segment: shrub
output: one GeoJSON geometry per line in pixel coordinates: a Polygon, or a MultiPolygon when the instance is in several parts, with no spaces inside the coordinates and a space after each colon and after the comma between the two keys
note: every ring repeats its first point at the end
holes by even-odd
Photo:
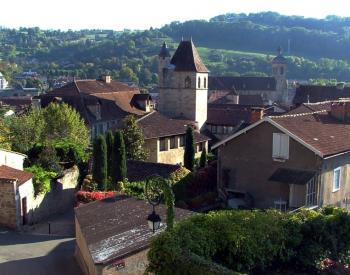
{"type": "MultiPolygon", "coordinates": [[[[350,240],[349,235],[350,213],[343,209],[328,207],[318,211],[304,210],[299,213],[282,213],[274,210],[260,211],[236,210],[212,212],[208,214],[198,214],[186,220],[180,222],[170,231],[161,233],[153,240],[148,254],[149,262],[149,271],[158,274],[178,274],[178,267],[183,265],[183,255],[194,254],[202,259],[216,263],[237,272],[246,272],[254,274],[294,274],[303,272],[309,274],[319,273],[321,261],[327,258],[344,263],[349,262],[350,240]]],[[[197,263],[193,259],[192,264],[197,263]]]]}
{"type": "Polygon", "coordinates": [[[186,131],[184,159],[184,165],[188,170],[192,171],[194,170],[195,160],[195,147],[194,136],[194,132],[193,128],[189,126],[186,131]]]}
{"type": "Polygon", "coordinates": [[[33,184],[35,195],[36,196],[39,194],[43,194],[50,191],[51,189],[51,180],[57,176],[57,173],[48,171],[39,166],[34,165],[32,166],[24,169],[27,171],[32,173],[33,175],[33,184]]]}
{"type": "Polygon", "coordinates": [[[95,139],[93,147],[93,179],[98,185],[98,189],[101,191],[106,190],[107,186],[107,147],[105,139],[105,137],[101,135],[100,135],[95,139]]]}
{"type": "Polygon", "coordinates": [[[93,192],[82,191],[78,191],[76,195],[77,201],[83,203],[87,203],[92,202],[97,200],[101,200],[107,198],[113,197],[117,195],[117,192],[112,191],[104,192],[99,191],[93,192]]]}

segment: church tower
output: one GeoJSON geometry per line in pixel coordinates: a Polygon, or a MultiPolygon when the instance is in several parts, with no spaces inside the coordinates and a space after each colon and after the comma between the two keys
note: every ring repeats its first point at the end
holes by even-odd
{"type": "Polygon", "coordinates": [[[287,69],[287,60],[282,54],[282,49],[280,46],[278,49],[278,54],[272,61],[271,60],[273,77],[275,78],[276,82],[276,90],[280,95],[280,99],[283,103],[287,101],[288,93],[288,84],[286,75],[287,69]]]}
{"type": "Polygon", "coordinates": [[[163,44],[159,57],[159,98],[158,111],[172,118],[183,118],[197,122],[198,129],[201,129],[207,120],[208,77],[209,71],[203,63],[191,39],[190,41],[181,41],[176,51],[170,61],[169,53],[166,48],[166,44],[163,44]]]}

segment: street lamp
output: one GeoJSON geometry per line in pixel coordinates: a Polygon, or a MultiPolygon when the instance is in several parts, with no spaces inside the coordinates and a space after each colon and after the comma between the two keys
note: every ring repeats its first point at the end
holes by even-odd
{"type": "Polygon", "coordinates": [[[155,184],[157,180],[157,177],[160,178],[157,174],[156,176],[152,176],[147,179],[146,182],[145,191],[145,195],[149,204],[151,204],[153,209],[151,214],[150,215],[149,214],[147,219],[149,228],[151,229],[153,233],[160,228],[161,223],[161,219],[159,215],[155,212],[155,206],[159,205],[161,200],[161,191],[159,187],[155,184]]]}

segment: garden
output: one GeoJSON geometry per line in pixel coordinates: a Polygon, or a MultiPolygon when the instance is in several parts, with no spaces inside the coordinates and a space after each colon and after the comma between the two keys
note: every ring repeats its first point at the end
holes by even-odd
{"type": "Polygon", "coordinates": [[[273,210],[230,210],[211,212],[207,214],[197,214],[186,220],[177,223],[174,227],[159,234],[153,241],[148,254],[149,262],[148,271],[154,274],[290,274],[349,274],[350,270],[347,266],[350,261],[350,213],[343,209],[332,207],[328,207],[318,210],[303,210],[297,213],[285,213],[273,210]]]}

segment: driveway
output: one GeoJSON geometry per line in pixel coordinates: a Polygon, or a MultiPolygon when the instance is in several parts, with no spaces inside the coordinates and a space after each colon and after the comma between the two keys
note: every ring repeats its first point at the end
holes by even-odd
{"type": "Polygon", "coordinates": [[[0,274],[5,275],[83,275],[73,255],[74,254],[75,238],[63,238],[46,236],[22,234],[6,230],[0,228],[0,274]]]}

